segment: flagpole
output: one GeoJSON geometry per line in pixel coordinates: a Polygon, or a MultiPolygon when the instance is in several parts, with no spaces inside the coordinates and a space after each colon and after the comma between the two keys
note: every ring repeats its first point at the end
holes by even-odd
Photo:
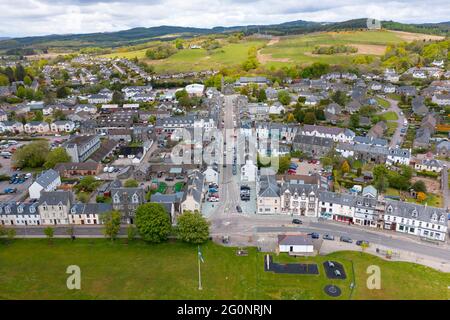
{"type": "Polygon", "coordinates": [[[198,251],[197,255],[198,259],[198,277],[199,285],[198,289],[201,290],[202,290],[201,275],[200,257],[200,249],[198,245],[198,251]]]}

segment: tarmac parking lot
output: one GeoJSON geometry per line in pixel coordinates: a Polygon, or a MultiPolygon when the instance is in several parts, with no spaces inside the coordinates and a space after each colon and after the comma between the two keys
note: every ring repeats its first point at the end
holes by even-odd
{"type": "Polygon", "coordinates": [[[315,164],[311,163],[307,163],[309,162],[305,160],[301,162],[297,161],[291,161],[298,165],[296,172],[297,175],[307,175],[312,174],[319,173],[322,168],[322,166],[319,162],[315,164]]]}
{"type": "Polygon", "coordinates": [[[32,183],[33,182],[31,178],[27,179],[24,183],[20,184],[10,184],[9,181],[4,181],[0,182],[0,193],[3,193],[5,189],[10,188],[17,188],[17,192],[10,194],[0,194],[0,201],[3,202],[16,202],[24,200],[25,198],[28,194],[28,189],[29,187],[32,183]]]}

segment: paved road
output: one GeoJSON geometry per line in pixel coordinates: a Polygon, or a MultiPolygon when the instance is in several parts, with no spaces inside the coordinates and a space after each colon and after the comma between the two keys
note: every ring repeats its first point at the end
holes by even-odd
{"type": "Polygon", "coordinates": [[[398,106],[398,101],[390,99],[386,99],[390,104],[390,108],[389,106],[388,111],[392,111],[396,113],[398,117],[398,120],[396,120],[397,126],[396,130],[390,142],[390,147],[394,148],[397,146],[401,146],[403,139],[401,135],[401,129],[403,128],[405,117],[402,113],[403,113],[401,109],[398,106]]]}
{"type": "Polygon", "coordinates": [[[442,244],[438,245],[420,241],[415,237],[391,232],[387,230],[376,230],[354,226],[347,225],[335,222],[330,222],[324,221],[318,222],[314,219],[308,220],[305,217],[301,226],[291,224],[291,216],[267,216],[255,215],[224,214],[216,216],[211,225],[211,231],[214,236],[229,235],[232,241],[233,236],[242,236],[259,235],[288,232],[316,232],[322,235],[327,233],[333,235],[338,238],[343,235],[348,236],[355,240],[367,240],[372,243],[381,245],[395,249],[407,251],[418,254],[425,255],[446,261],[450,261],[450,248],[448,244],[442,244]]]}

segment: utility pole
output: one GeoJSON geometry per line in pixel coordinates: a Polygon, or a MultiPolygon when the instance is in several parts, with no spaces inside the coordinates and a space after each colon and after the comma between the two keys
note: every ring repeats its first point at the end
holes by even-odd
{"type": "Polygon", "coordinates": [[[200,246],[198,246],[198,255],[197,253],[198,257],[198,279],[199,285],[198,290],[202,290],[201,273],[201,257],[200,246]]]}

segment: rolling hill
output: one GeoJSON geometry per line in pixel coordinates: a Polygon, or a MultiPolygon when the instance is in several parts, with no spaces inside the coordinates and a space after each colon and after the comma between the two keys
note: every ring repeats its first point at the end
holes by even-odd
{"type": "MultiPolygon", "coordinates": [[[[123,31],[113,32],[82,34],[50,35],[46,36],[16,38],[12,39],[0,40],[0,50],[5,51],[13,49],[29,48],[40,49],[54,48],[77,49],[85,47],[94,47],[113,48],[122,46],[139,44],[156,40],[169,40],[179,37],[191,37],[201,35],[236,32],[239,31],[247,35],[258,33],[262,33],[279,36],[284,35],[303,34],[320,31],[333,31],[363,29],[367,27],[366,24],[367,19],[354,19],[342,22],[315,22],[299,20],[277,24],[265,25],[255,25],[224,27],[202,28],[171,26],[162,26],[145,28],[141,27],[123,31]]],[[[417,24],[406,24],[390,21],[384,21],[382,24],[384,28],[394,30],[434,34],[448,36],[450,29],[450,22],[417,24]]]]}

